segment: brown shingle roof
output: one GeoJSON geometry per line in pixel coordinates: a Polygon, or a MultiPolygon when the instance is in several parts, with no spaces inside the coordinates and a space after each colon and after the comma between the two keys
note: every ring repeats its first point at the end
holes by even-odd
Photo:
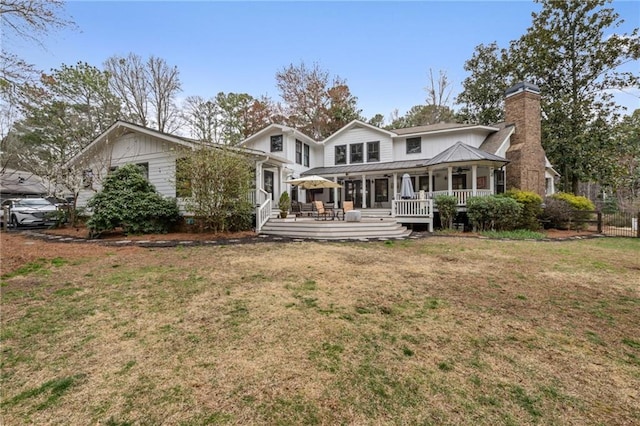
{"type": "Polygon", "coordinates": [[[448,123],[438,123],[436,124],[421,126],[404,128],[394,129],[390,129],[390,131],[396,133],[397,135],[401,135],[417,133],[428,132],[461,128],[474,127],[478,125],[472,124],[448,123]]]}
{"type": "Polygon", "coordinates": [[[480,150],[494,154],[496,153],[505,140],[510,134],[514,129],[514,125],[503,122],[491,126],[496,127],[500,129],[500,130],[489,135],[483,142],[480,146],[480,150]]]}

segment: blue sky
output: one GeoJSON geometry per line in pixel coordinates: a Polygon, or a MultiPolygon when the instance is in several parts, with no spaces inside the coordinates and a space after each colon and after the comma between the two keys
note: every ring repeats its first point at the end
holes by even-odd
{"type": "MultiPolygon", "coordinates": [[[[471,56],[476,45],[496,41],[503,47],[526,32],[531,23],[531,12],[540,10],[540,5],[524,0],[507,1],[309,2],[115,1],[72,1],[67,4],[67,11],[77,24],[77,29],[52,33],[42,47],[21,43],[15,45],[17,53],[43,70],[83,61],[99,67],[110,56],[133,52],[145,57],[156,55],[179,68],[183,89],[182,98],[191,95],[212,96],[219,92],[244,92],[257,96],[265,94],[277,100],[278,94],[275,84],[275,72],[292,63],[318,63],[324,69],[345,79],[367,118],[381,112],[386,118],[396,107],[402,114],[414,105],[425,102],[428,70],[445,70],[453,84],[453,96],[461,90],[461,82],[467,76],[462,66],[471,56]]],[[[619,32],[629,32],[640,25],[640,1],[614,1],[613,6],[625,21],[619,32]]],[[[640,90],[633,95],[620,94],[615,99],[629,108],[640,108],[640,90]]],[[[638,70],[640,63],[626,65],[638,70]]]]}

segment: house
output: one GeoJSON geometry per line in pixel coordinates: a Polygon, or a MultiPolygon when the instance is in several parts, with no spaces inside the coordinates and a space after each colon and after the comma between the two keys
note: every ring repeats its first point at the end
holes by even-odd
{"type": "MultiPolygon", "coordinates": [[[[486,196],[503,192],[511,188],[533,191],[542,196],[554,190],[553,182],[557,174],[548,162],[541,144],[540,116],[540,91],[535,85],[520,83],[505,91],[505,122],[490,126],[447,123],[391,130],[386,130],[355,120],[322,141],[317,141],[295,129],[284,125],[272,124],[242,141],[238,149],[252,159],[255,167],[255,194],[251,195],[255,201],[258,231],[272,216],[275,202],[283,191],[289,192],[293,200],[307,202],[315,199],[339,207],[343,201],[353,201],[356,208],[366,209],[397,218],[403,222],[424,222],[432,226],[434,213],[432,200],[439,194],[455,195],[460,210],[466,210],[466,200],[473,196],[486,196]],[[302,190],[287,183],[290,179],[309,175],[319,175],[343,185],[335,189],[302,190]],[[406,174],[411,181],[414,192],[403,200],[400,196],[401,180],[406,174]]],[[[139,164],[160,193],[168,197],[178,197],[175,175],[182,149],[192,149],[198,142],[190,139],[163,133],[119,120],[97,138],[69,163],[81,166],[86,174],[85,190],[81,191],[78,205],[84,205],[89,196],[99,189],[99,179],[118,166],[129,163],[139,164]]]]}
{"type": "Polygon", "coordinates": [[[505,91],[505,122],[490,126],[448,123],[391,130],[382,129],[357,120],[351,122],[321,142],[317,142],[291,135],[293,131],[283,132],[282,126],[272,125],[242,142],[241,146],[281,155],[292,163],[284,168],[289,178],[311,175],[319,175],[341,184],[343,188],[306,191],[287,185],[281,170],[261,169],[263,182],[270,182],[273,176],[282,176],[271,189],[277,194],[289,190],[292,199],[301,201],[320,200],[338,207],[344,201],[353,201],[356,208],[383,210],[405,222],[433,222],[433,206],[428,201],[441,194],[455,195],[460,210],[465,210],[467,198],[501,193],[513,188],[531,191],[544,196],[554,191],[554,180],[558,175],[547,160],[541,144],[540,113],[540,90],[530,83],[520,83],[505,91]],[[409,175],[414,192],[410,200],[402,200],[400,196],[400,181],[405,174],[409,175]]]}
{"type": "MultiPolygon", "coordinates": [[[[153,184],[158,192],[165,197],[181,199],[180,191],[176,182],[176,171],[180,166],[180,158],[184,157],[184,151],[193,149],[201,143],[192,139],[161,132],[135,124],[123,121],[117,121],[67,163],[67,167],[74,168],[82,173],[83,186],[78,193],[77,207],[85,207],[89,199],[101,189],[102,179],[120,166],[133,163],[140,166],[149,182],[153,184]]],[[[254,163],[257,170],[264,167],[277,170],[283,170],[288,161],[276,155],[250,149],[241,149],[254,163]]],[[[266,183],[262,181],[256,182],[257,188],[270,187],[273,181],[266,183]]],[[[258,196],[265,191],[257,191],[258,196]]]]}
{"type": "Polygon", "coordinates": [[[0,201],[10,198],[37,197],[43,197],[51,193],[48,187],[47,182],[38,176],[26,171],[17,170],[8,168],[4,168],[0,173],[0,201]]]}

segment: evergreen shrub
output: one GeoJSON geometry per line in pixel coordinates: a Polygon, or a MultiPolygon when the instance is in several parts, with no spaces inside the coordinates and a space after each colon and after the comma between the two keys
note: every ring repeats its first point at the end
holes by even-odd
{"type": "Polygon", "coordinates": [[[166,233],[179,217],[179,210],[175,199],[167,199],[157,193],[154,186],[148,182],[139,166],[132,164],[127,164],[108,175],[104,181],[102,190],[92,197],[86,206],[93,212],[87,224],[91,237],[98,237],[101,233],[121,227],[126,234],[166,233]]]}

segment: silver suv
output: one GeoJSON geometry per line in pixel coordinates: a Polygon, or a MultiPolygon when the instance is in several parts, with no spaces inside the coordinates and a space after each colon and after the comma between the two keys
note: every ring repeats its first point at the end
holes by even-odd
{"type": "Polygon", "coordinates": [[[11,199],[5,200],[2,204],[2,221],[4,221],[4,208],[8,208],[9,223],[15,227],[26,225],[55,225],[57,221],[57,207],[44,198],[21,198],[19,199],[11,199]]]}

